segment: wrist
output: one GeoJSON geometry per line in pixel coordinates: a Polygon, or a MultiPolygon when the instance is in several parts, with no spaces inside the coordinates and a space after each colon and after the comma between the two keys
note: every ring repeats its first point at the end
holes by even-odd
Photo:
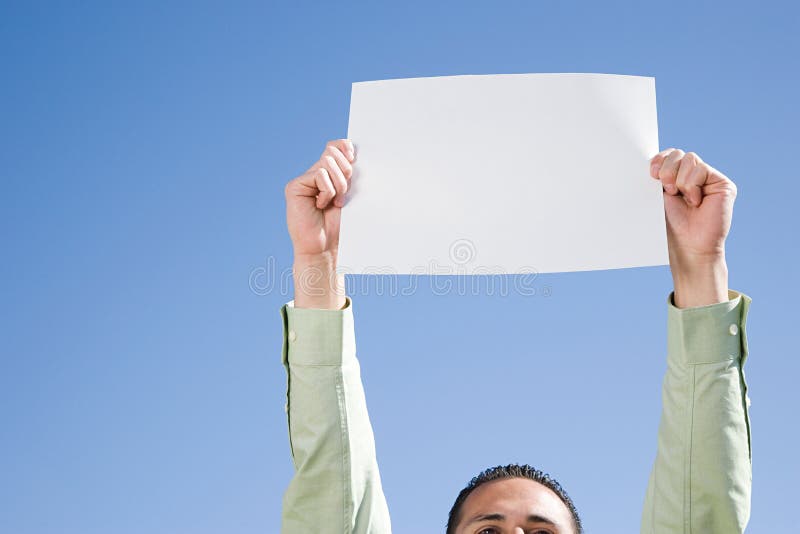
{"type": "Polygon", "coordinates": [[[684,308],[710,305],[728,301],[728,271],[724,256],[698,261],[689,262],[671,266],[672,270],[674,286],[674,305],[679,308],[684,308]]]}
{"type": "Polygon", "coordinates": [[[301,308],[330,309],[335,310],[343,308],[346,302],[344,280],[344,275],[336,272],[336,256],[332,253],[323,253],[310,255],[296,254],[294,259],[293,270],[294,288],[294,307],[301,308]]]}

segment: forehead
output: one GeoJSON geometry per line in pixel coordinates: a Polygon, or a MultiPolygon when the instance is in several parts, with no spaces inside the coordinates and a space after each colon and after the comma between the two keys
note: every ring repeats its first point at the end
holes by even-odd
{"type": "Polygon", "coordinates": [[[462,506],[461,521],[467,521],[478,515],[498,513],[511,518],[521,519],[526,518],[530,515],[539,515],[547,517],[563,527],[571,524],[571,514],[569,510],[556,493],[541,484],[527,478],[508,478],[485,483],[471,493],[462,506]]]}

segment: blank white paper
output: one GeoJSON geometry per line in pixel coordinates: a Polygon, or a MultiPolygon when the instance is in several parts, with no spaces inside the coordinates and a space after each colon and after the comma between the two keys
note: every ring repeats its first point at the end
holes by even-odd
{"type": "Polygon", "coordinates": [[[352,85],[348,136],[356,146],[356,163],[346,206],[342,211],[339,264],[344,273],[449,274],[500,274],[560,272],[666,265],[668,258],[661,184],[649,176],[649,160],[658,150],[655,80],[649,77],[596,74],[512,74],[508,75],[472,75],[359,82],[352,85]]]}

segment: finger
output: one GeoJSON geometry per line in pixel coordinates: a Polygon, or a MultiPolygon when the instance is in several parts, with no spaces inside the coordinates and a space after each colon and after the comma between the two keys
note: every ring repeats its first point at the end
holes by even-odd
{"type": "Polygon", "coordinates": [[[324,209],[335,196],[336,192],[328,172],[325,167],[321,167],[312,173],[318,193],[316,196],[316,206],[320,209],[324,209]]]}
{"type": "Polygon", "coordinates": [[[674,149],[666,158],[659,169],[658,176],[667,194],[674,195],[678,194],[677,186],[675,185],[677,177],[678,166],[681,159],[684,155],[683,151],[679,149],[674,149]]]}
{"type": "Polygon", "coordinates": [[[706,164],[708,168],[709,172],[708,180],[707,181],[707,185],[714,184],[718,182],[725,182],[727,186],[732,186],[735,190],[735,185],[732,180],[723,173],[710,165],[706,164]]]}
{"type": "Polygon", "coordinates": [[[738,192],[736,184],[724,174],[710,165],[704,164],[708,170],[707,176],[704,184],[702,188],[704,197],[710,194],[718,194],[723,193],[731,195],[734,199],[738,192]]]}
{"type": "Polygon", "coordinates": [[[355,158],[355,149],[354,145],[352,141],[348,139],[338,139],[327,142],[326,149],[330,147],[334,147],[340,150],[344,154],[348,161],[352,162],[355,158]]]}
{"type": "MultiPolygon", "coordinates": [[[[344,159],[349,163],[353,162],[355,158],[354,147],[353,143],[347,139],[339,139],[327,142],[321,158],[326,155],[333,155],[329,148],[334,148],[340,151],[344,155],[344,159]]],[[[318,160],[305,172],[310,173],[320,167],[320,161],[318,160]]]]}
{"type": "Polygon", "coordinates": [[[333,145],[329,145],[326,149],[323,155],[332,157],[335,161],[347,181],[352,177],[353,168],[350,162],[341,150],[333,145]]]}
{"type": "Polygon", "coordinates": [[[651,158],[650,163],[650,174],[654,179],[658,179],[658,173],[664,161],[669,154],[675,150],[674,148],[670,148],[663,150],[651,158]]]}
{"type": "Polygon", "coordinates": [[[702,200],[702,192],[701,188],[705,181],[707,174],[707,168],[702,165],[702,160],[694,152],[688,152],[680,161],[676,181],[676,186],[688,204],[694,206],[698,206],[702,200]]]}
{"type": "Polygon", "coordinates": [[[345,194],[348,187],[347,181],[342,171],[339,167],[333,156],[326,155],[321,158],[320,163],[328,172],[329,177],[335,189],[334,205],[341,208],[344,204],[345,194]]]}

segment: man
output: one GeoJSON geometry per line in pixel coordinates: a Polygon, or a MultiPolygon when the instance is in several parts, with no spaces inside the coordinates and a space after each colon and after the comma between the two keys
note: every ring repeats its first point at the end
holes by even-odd
{"type": "MultiPolygon", "coordinates": [[[[695,154],[671,148],[652,157],[649,175],[662,183],[674,291],[667,298],[668,316],[667,371],[663,384],[663,405],[656,458],[647,488],[641,524],[642,533],[743,533],[749,517],[751,480],[750,437],[747,390],[742,369],[747,353],[745,326],[750,297],[729,289],[724,244],[729,231],[736,192],[734,183],[695,154]]],[[[329,142],[321,158],[306,173],[289,182],[285,188],[288,228],[294,247],[295,299],[281,309],[284,325],[283,362],[288,372],[288,412],[291,450],[296,471],[284,498],[283,533],[390,533],[391,527],[376,461],[374,442],[355,352],[352,300],[344,294],[343,276],[336,273],[340,216],[355,161],[354,147],[348,139],[329,142]]],[[[480,474],[460,493],[450,513],[446,534],[580,534],[583,526],[571,500],[555,480],[529,466],[496,466],[480,474]]]]}

